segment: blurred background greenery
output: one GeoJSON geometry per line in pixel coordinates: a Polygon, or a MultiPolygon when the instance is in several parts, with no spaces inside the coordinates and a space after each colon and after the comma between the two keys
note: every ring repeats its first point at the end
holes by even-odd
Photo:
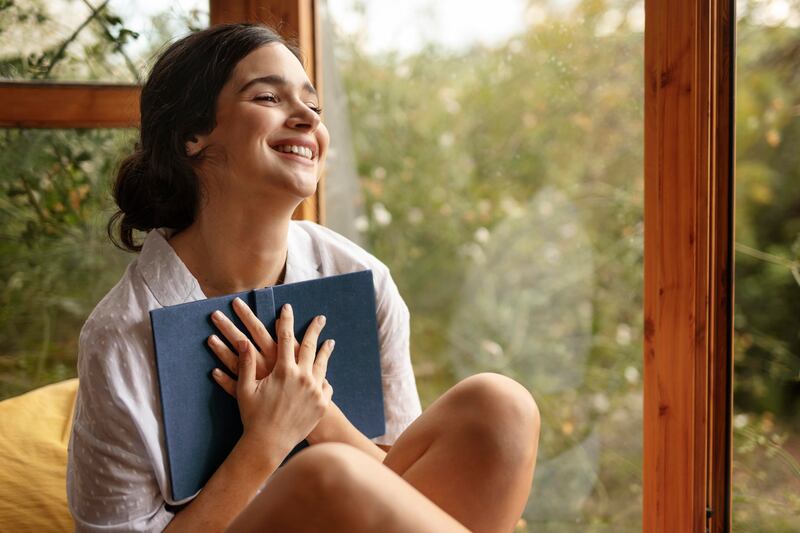
{"type": "MultiPolygon", "coordinates": [[[[641,379],[643,154],[643,3],[635,0],[498,0],[491,17],[473,2],[403,3],[405,12],[392,12],[400,3],[332,0],[321,3],[325,119],[333,134],[327,181],[328,223],[387,262],[412,312],[412,360],[425,407],[462,377],[483,370],[501,371],[525,384],[539,401],[544,423],[534,491],[519,528],[523,531],[641,531],[641,379]],[[480,13],[470,30],[460,10],[480,13]],[[461,29],[460,39],[442,40],[453,28],[461,29]]],[[[800,298],[800,0],[740,1],[738,26],[734,472],[734,526],[737,531],[794,531],[800,511],[800,298]]],[[[108,188],[121,157],[132,149],[135,130],[42,130],[0,129],[0,298],[0,398],[75,375],[77,336],[85,317],[119,277],[132,256],[116,251],[105,236],[104,225],[112,210],[108,188]]],[[[168,40],[208,24],[207,4],[186,1],[165,9],[154,2],[78,1],[0,0],[0,78],[132,82],[143,79],[152,55],[168,40]]]]}

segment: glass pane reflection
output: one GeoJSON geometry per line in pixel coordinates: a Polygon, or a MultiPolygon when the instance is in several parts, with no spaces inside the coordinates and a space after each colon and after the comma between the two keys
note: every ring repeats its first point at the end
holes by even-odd
{"type": "Polygon", "coordinates": [[[361,243],[389,265],[412,313],[412,358],[424,406],[463,377],[482,371],[496,371],[514,377],[533,392],[544,418],[534,490],[518,531],[641,531],[642,384],[641,380],[643,148],[643,3],[630,1],[596,2],[499,1],[488,11],[478,2],[361,2],[328,0],[324,10],[323,41],[326,121],[333,135],[327,189],[328,224],[361,243]]]}

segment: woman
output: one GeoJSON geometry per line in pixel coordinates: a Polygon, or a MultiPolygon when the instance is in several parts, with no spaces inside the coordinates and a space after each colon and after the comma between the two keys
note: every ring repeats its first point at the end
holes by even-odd
{"type": "Polygon", "coordinates": [[[142,251],[90,316],[81,332],[79,362],[80,385],[69,451],[68,480],[69,505],[79,531],[121,530],[230,531],[512,531],[528,499],[537,451],[539,415],[530,393],[514,381],[496,374],[475,375],[457,384],[421,414],[408,348],[409,314],[385,265],[340,235],[313,223],[290,221],[295,208],[315,191],[330,138],[321,121],[318,96],[303,70],[299,52],[266,26],[226,24],[195,33],[171,45],[159,58],[141,94],[141,137],[135,153],[122,163],[115,187],[116,219],[123,247],[142,251]],[[214,371],[215,381],[238,400],[244,431],[240,441],[198,495],[188,501],[171,501],[148,311],[153,308],[278,284],[366,269],[374,270],[387,434],[371,442],[350,424],[333,402],[324,372],[334,347],[329,342],[313,353],[325,319],[314,320],[301,344],[294,338],[292,309],[282,309],[274,342],[243,301],[234,306],[257,346],[223,316],[213,321],[238,354],[212,335],[209,346],[238,379],[214,371]],[[312,444],[278,469],[285,455],[304,437],[312,444]],[[133,229],[149,232],[142,246],[134,244],[133,229]]]}

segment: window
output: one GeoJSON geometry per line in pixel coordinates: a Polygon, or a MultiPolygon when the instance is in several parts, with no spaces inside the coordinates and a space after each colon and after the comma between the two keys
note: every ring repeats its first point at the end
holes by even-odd
{"type": "MultiPolygon", "coordinates": [[[[731,425],[730,410],[731,299],[732,280],[729,276],[732,263],[732,228],[730,221],[732,191],[731,138],[733,23],[733,0],[697,3],[686,0],[663,2],[645,0],[644,75],[644,250],[644,318],[640,327],[635,315],[641,307],[632,293],[630,300],[631,315],[625,322],[618,320],[625,310],[618,310],[601,317],[595,315],[598,308],[592,300],[589,316],[591,337],[587,359],[602,369],[603,361],[612,361],[608,374],[635,393],[639,389],[645,397],[641,417],[643,426],[642,483],[643,503],[641,507],[630,506],[634,524],[641,516],[644,531],[703,531],[707,523],[714,532],[728,530],[730,480],[727,476],[731,425]],[[645,341],[644,365],[618,368],[615,362],[626,361],[628,350],[635,349],[640,333],[645,341]],[[613,353],[621,359],[603,359],[603,354],[613,353]],[[625,323],[630,329],[618,328],[625,323]]],[[[614,202],[624,205],[639,194],[634,176],[633,189],[623,189],[617,197],[612,190],[593,190],[594,198],[563,186],[569,179],[588,178],[577,171],[584,167],[590,177],[594,174],[620,179],[630,171],[627,164],[614,165],[604,162],[602,167],[589,169],[584,155],[575,148],[602,150],[604,143],[620,143],[614,135],[599,139],[593,125],[598,117],[612,121],[612,125],[623,124],[636,109],[637,95],[629,97],[631,108],[620,107],[620,113],[605,116],[598,113],[613,100],[631,96],[615,92],[615,80],[606,86],[582,88],[589,95],[608,91],[591,112],[568,117],[561,129],[548,130],[554,138],[567,139],[573,133],[576,145],[561,144],[563,153],[547,138],[533,138],[539,143],[530,147],[531,140],[517,135],[507,122],[499,124],[495,131],[482,131],[474,123],[455,131],[447,131],[445,125],[428,123],[426,115],[416,114],[403,142],[420,133],[436,129],[437,136],[416,156],[432,169],[442,169],[441,154],[446,153],[463,172],[445,175],[457,178],[439,192],[433,184],[423,206],[412,206],[406,198],[403,213],[394,212],[396,206],[380,201],[377,191],[387,194],[386,178],[403,175],[419,161],[393,160],[392,165],[382,164],[377,152],[364,157],[364,140],[358,141],[358,130],[350,154],[362,154],[354,166],[348,163],[348,147],[340,144],[335,164],[331,166],[331,197],[321,195],[301,209],[297,216],[325,219],[329,211],[331,224],[338,223],[332,203],[335,179],[342,168],[368,184],[363,204],[347,206],[352,212],[339,219],[352,221],[351,234],[365,240],[382,238],[401,225],[413,240],[385,242],[374,249],[378,252],[393,255],[401,262],[400,275],[406,276],[410,293],[421,293],[413,283],[425,284],[425,278],[412,279],[409,258],[422,253],[408,244],[418,242],[421,235],[414,222],[434,204],[436,209],[429,213],[449,231],[447,214],[461,216],[458,238],[442,242],[437,235],[425,236],[439,247],[431,252],[442,257],[442,250],[455,250],[453,258],[470,266],[494,246],[499,253],[500,236],[513,244],[522,243],[542,250],[541,265],[549,258],[562,261],[566,258],[588,259],[588,255],[548,249],[547,242],[568,238],[556,232],[566,224],[552,215],[557,207],[574,214],[581,224],[565,232],[575,240],[573,250],[592,249],[591,268],[567,270],[571,275],[613,269],[618,266],[598,263],[594,249],[603,249],[596,224],[634,228],[634,233],[614,236],[633,256],[622,254],[618,261],[635,261],[636,217],[624,218],[635,211],[612,210],[614,202]],[[476,158],[475,153],[484,155],[502,147],[491,143],[489,134],[496,134],[524,143],[519,147],[539,150],[540,160],[527,169],[519,169],[513,163],[514,145],[509,148],[510,159],[490,169],[478,168],[486,159],[476,158]],[[498,186],[493,197],[491,190],[478,189],[478,193],[488,196],[489,204],[479,204],[464,218],[470,207],[456,201],[472,186],[469,176],[490,176],[495,170],[501,173],[495,176],[503,186],[519,185],[511,201],[504,201],[498,186]],[[535,242],[536,235],[511,216],[518,212],[523,220],[553,222],[550,241],[535,242]],[[549,162],[544,158],[561,157],[566,165],[562,172],[538,173],[549,162]],[[592,209],[600,204],[599,212],[608,214],[609,220],[594,218],[600,216],[592,209]],[[463,137],[463,130],[476,132],[469,140],[463,137]],[[504,234],[501,216],[510,218],[504,234]],[[466,153],[461,147],[467,142],[474,143],[466,153]],[[547,189],[549,196],[541,196],[534,202],[536,195],[547,189]],[[583,128],[594,135],[579,136],[583,128]],[[547,184],[560,186],[546,189],[547,184]],[[548,220],[543,213],[552,213],[548,220]]],[[[541,71],[560,83],[546,97],[561,104],[559,111],[578,95],[583,71],[558,57],[572,57],[576,43],[544,27],[541,36],[550,39],[549,46],[561,43],[564,49],[551,56],[536,57],[536,45],[533,52],[510,35],[521,34],[543,16],[560,9],[572,14],[583,9],[583,16],[564,19],[563,25],[567,33],[581,24],[593,30],[580,38],[612,44],[615,51],[629,54],[611,59],[598,50],[588,50],[596,55],[599,65],[586,60],[579,65],[591,72],[605,62],[616,59],[615,65],[636,65],[634,49],[623,47],[619,37],[641,25],[641,5],[638,1],[580,2],[542,2],[525,2],[521,17],[505,24],[515,29],[498,40],[483,28],[515,11],[511,1],[479,6],[486,18],[474,33],[491,44],[473,47],[469,58],[448,52],[449,35],[439,36],[445,45],[428,48],[424,52],[444,61],[454,75],[465,75],[473,82],[483,76],[489,85],[484,91],[472,89],[467,102],[459,87],[446,86],[442,73],[429,70],[424,62],[403,64],[401,53],[382,57],[381,68],[395,67],[378,74],[402,78],[403,73],[425,74],[431,82],[430,102],[413,102],[404,94],[391,94],[391,102],[369,100],[349,103],[367,110],[357,117],[348,117],[351,129],[355,122],[379,111],[364,106],[380,107],[397,102],[406,102],[415,109],[425,108],[437,116],[461,106],[450,122],[466,121],[464,110],[474,109],[496,97],[493,84],[515,88],[511,102],[530,97],[525,93],[543,88],[526,81],[540,72],[526,73],[514,86],[508,77],[517,75],[518,56],[531,53],[541,71]],[[491,70],[492,49],[508,52],[508,58],[498,56],[491,70]]],[[[63,49],[72,59],[61,59],[50,72],[60,83],[42,83],[43,76],[21,76],[24,64],[35,65],[41,55],[40,67],[48,68],[50,60],[58,56],[58,48],[51,48],[48,55],[39,47],[32,57],[17,56],[16,66],[12,65],[15,46],[5,45],[0,35],[0,64],[6,77],[17,81],[0,82],[0,126],[5,127],[5,142],[18,142],[27,137],[35,147],[45,142],[74,147],[69,157],[81,155],[84,144],[94,135],[95,141],[113,151],[130,133],[121,130],[78,133],[65,129],[82,128],[127,128],[135,126],[137,89],[132,85],[117,85],[104,83],[114,80],[130,83],[133,78],[115,77],[116,73],[131,72],[124,57],[114,49],[124,40],[122,48],[129,51],[134,65],[144,56],[135,54],[131,33],[120,31],[125,28],[144,34],[142,30],[105,19],[112,39],[104,34],[103,25],[91,21],[85,26],[94,40],[77,40],[63,49]],[[95,48],[99,51],[112,51],[115,59],[107,65],[81,64],[81,56],[95,48]],[[74,84],[76,80],[93,80],[93,84],[74,84]],[[28,131],[19,128],[42,128],[46,131],[28,131]]],[[[462,349],[458,343],[463,337],[481,346],[483,360],[465,360],[474,366],[450,367],[447,379],[451,380],[481,364],[493,364],[512,353],[505,347],[506,340],[482,343],[495,326],[489,319],[480,324],[483,329],[467,330],[457,321],[468,314],[458,309],[457,298],[479,307],[488,302],[518,301],[535,294],[502,293],[498,291],[472,294],[460,287],[453,295],[443,294],[440,287],[431,287],[432,301],[451,301],[446,328],[438,328],[425,318],[435,315],[433,308],[424,306],[417,308],[418,321],[413,327],[429,333],[436,343],[431,352],[442,355],[433,364],[419,369],[423,398],[429,398],[444,385],[431,376],[456,360],[455,354],[462,349]]],[[[258,20],[285,21],[285,29],[297,35],[309,58],[308,66],[316,85],[329,94],[336,90],[335,79],[323,76],[323,71],[332,72],[325,60],[314,57],[324,36],[315,20],[325,8],[323,2],[308,0],[265,0],[256,2],[210,0],[208,21],[258,20]]],[[[596,390],[579,389],[574,398],[565,396],[560,407],[575,412],[558,414],[558,408],[551,411],[558,418],[550,423],[553,434],[582,443],[591,433],[592,417],[606,405],[596,390]],[[570,420],[574,413],[582,415],[570,420]]],[[[61,152],[44,150],[25,168],[74,173],[68,179],[79,180],[103,175],[102,159],[84,159],[76,165],[61,152]],[[59,164],[68,170],[58,170],[59,164]]],[[[6,2],[0,12],[0,25],[4,26],[26,9],[30,20],[44,3],[32,1],[28,4],[6,2]]],[[[591,495],[597,505],[566,510],[572,517],[578,511],[584,520],[593,516],[608,517],[610,509],[596,492],[591,495]]],[[[16,176],[4,179],[3,216],[9,217],[16,204],[25,200],[12,186],[16,176]]],[[[11,394],[16,369],[17,359],[4,354],[0,360],[4,383],[3,394],[11,394]]],[[[202,6],[181,2],[176,4],[192,15],[184,25],[202,24],[202,6]]],[[[471,273],[465,269],[452,272],[455,278],[477,287],[482,281],[479,268],[471,273]]],[[[534,109],[525,122],[525,108],[522,118],[523,127],[533,131],[536,122],[547,119],[548,109],[534,109]]],[[[590,286],[592,291],[601,288],[609,290],[628,280],[598,277],[590,286]]],[[[631,152],[617,162],[631,162],[642,141],[632,138],[628,144],[631,152]]],[[[351,54],[336,59],[344,73],[359,56],[351,54]]],[[[597,483],[608,472],[602,463],[597,476],[580,486],[600,487],[597,483]]],[[[52,217],[68,217],[56,207],[58,201],[45,190],[46,201],[55,208],[52,217]]],[[[44,349],[27,347],[28,353],[52,353],[53,337],[44,336],[51,340],[44,349]]],[[[96,0],[95,8],[120,9],[123,4],[96,0]]],[[[525,253],[511,245],[506,259],[518,261],[525,253]]],[[[584,331],[582,319],[575,319],[572,326],[563,326],[566,332],[584,331]]],[[[9,275],[4,294],[20,290],[12,285],[21,279],[9,275]]],[[[79,14],[88,4],[76,1],[63,3],[79,14]]],[[[499,279],[483,285],[488,287],[511,286],[510,279],[499,279]]],[[[415,27],[423,27],[422,37],[434,35],[436,27],[420,25],[415,19],[415,27]]],[[[86,19],[71,15],[58,22],[80,24],[86,19]]],[[[543,449],[557,450],[558,441],[543,442],[543,449]]],[[[29,202],[29,220],[36,221],[34,202],[29,202]]],[[[4,246],[20,246],[14,238],[2,240],[4,246]]],[[[77,340],[61,339],[63,351],[77,340]]],[[[48,181],[35,170],[40,187],[48,181]]],[[[584,384],[598,376],[584,373],[584,384]]],[[[578,466],[584,473],[593,471],[581,462],[578,466]]],[[[580,318],[582,306],[576,302],[575,314],[580,318]]],[[[515,317],[504,317],[497,321],[504,325],[515,317]]],[[[607,397],[609,413],[617,407],[607,397]]],[[[380,132],[380,125],[361,124],[380,132]]],[[[62,374],[53,369],[52,379],[59,379],[62,374]]],[[[340,120],[337,127],[347,129],[348,123],[340,120]]],[[[391,117],[400,124],[409,117],[391,117]]],[[[39,365],[38,360],[32,356],[29,365],[39,365]]],[[[623,78],[632,72],[614,72],[623,78]]],[[[434,14],[437,8],[431,2],[428,7],[434,14]]],[[[432,185],[439,175],[429,175],[432,185]]],[[[358,3],[362,10],[371,3],[358,3]]],[[[628,131],[622,126],[610,131],[628,131]]],[[[342,74],[346,90],[348,77],[342,74]]],[[[369,98],[382,93],[373,90],[369,98]]],[[[325,102],[326,109],[337,102],[325,102]]],[[[538,303],[525,300],[525,306],[538,303]]],[[[333,10],[336,3],[332,0],[329,7],[333,10]]],[[[625,462],[618,457],[611,461],[625,462]]]]}
{"type": "Polygon", "coordinates": [[[641,373],[643,238],[643,4],[632,2],[611,5],[501,2],[485,13],[479,2],[321,2],[326,117],[334,148],[327,181],[327,223],[353,237],[388,264],[412,315],[412,357],[424,407],[462,378],[485,370],[512,376],[533,392],[542,412],[543,424],[534,490],[519,531],[555,531],[604,524],[620,532],[641,530],[642,377],[641,373]],[[332,199],[334,188],[346,191],[332,199]]]}

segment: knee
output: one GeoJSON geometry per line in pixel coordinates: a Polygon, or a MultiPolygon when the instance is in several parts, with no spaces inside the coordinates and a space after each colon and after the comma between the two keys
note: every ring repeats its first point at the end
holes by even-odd
{"type": "Polygon", "coordinates": [[[363,478],[364,472],[369,470],[375,460],[354,447],[343,443],[321,443],[305,449],[292,458],[286,466],[293,468],[292,477],[296,481],[294,494],[295,502],[307,511],[312,511],[338,523],[360,523],[368,518],[359,515],[349,506],[341,505],[341,501],[359,501],[363,494],[365,484],[363,478]]]}
{"type": "Polygon", "coordinates": [[[538,407],[530,392],[522,385],[513,379],[499,374],[486,372],[474,375],[461,381],[453,389],[457,412],[468,420],[468,425],[473,426],[479,431],[493,435],[501,442],[519,442],[526,455],[537,449],[541,420],[538,407]]]}
{"type": "Polygon", "coordinates": [[[338,490],[358,473],[356,463],[361,460],[361,452],[348,444],[329,442],[311,446],[298,453],[287,465],[292,467],[297,477],[302,480],[304,490],[310,490],[313,494],[338,490]]]}

